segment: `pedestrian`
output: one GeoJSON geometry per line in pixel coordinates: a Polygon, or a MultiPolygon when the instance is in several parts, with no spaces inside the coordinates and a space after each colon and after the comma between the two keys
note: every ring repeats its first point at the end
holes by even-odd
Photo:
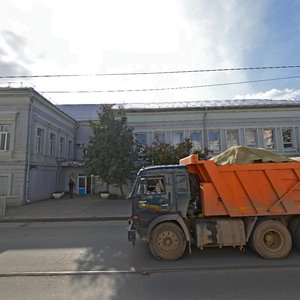
{"type": "Polygon", "coordinates": [[[75,184],[72,179],[70,179],[68,184],[69,190],[69,191],[70,198],[73,198],[73,193],[75,185],[75,184]]]}

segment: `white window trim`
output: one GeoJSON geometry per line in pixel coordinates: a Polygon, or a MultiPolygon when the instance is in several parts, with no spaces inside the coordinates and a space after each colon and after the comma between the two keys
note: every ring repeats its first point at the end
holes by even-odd
{"type": "Polygon", "coordinates": [[[296,138],[295,131],[295,127],[281,127],[280,130],[281,140],[283,152],[292,152],[296,150],[297,149],[296,144],[296,138]],[[292,143],[293,147],[287,148],[284,147],[283,134],[282,130],[284,129],[291,129],[292,131],[291,137],[292,139],[292,143]]]}
{"type": "Polygon", "coordinates": [[[212,153],[220,153],[222,150],[222,133],[221,129],[219,129],[209,128],[208,130],[207,128],[207,133],[208,149],[212,151],[214,152],[212,153]],[[219,149],[211,149],[210,146],[210,141],[211,143],[210,137],[209,135],[210,131],[218,131],[219,133],[219,149]]]}
{"type": "Polygon", "coordinates": [[[66,137],[62,136],[60,136],[58,142],[59,140],[59,154],[58,152],[59,157],[63,158],[66,157],[66,137]],[[64,142],[63,143],[62,145],[61,140],[62,138],[64,142]]]}
{"type": "Polygon", "coordinates": [[[73,158],[73,145],[74,145],[73,141],[69,139],[68,142],[67,147],[69,148],[67,149],[68,153],[67,154],[68,158],[73,158]]]}
{"type": "Polygon", "coordinates": [[[276,136],[276,128],[274,127],[265,127],[263,128],[262,129],[262,133],[263,145],[264,149],[266,149],[272,151],[276,151],[278,148],[278,144],[276,136]],[[264,135],[265,130],[271,130],[272,132],[274,146],[273,148],[269,148],[265,146],[265,142],[264,135]]]}
{"type": "MultiPolygon", "coordinates": [[[[193,143],[193,140],[192,141],[191,135],[193,132],[197,132],[200,133],[200,149],[197,147],[196,151],[197,150],[203,150],[204,148],[203,134],[203,130],[199,129],[191,129],[193,130],[189,130],[189,137],[192,143],[193,143]]],[[[193,144],[193,148],[194,148],[194,144],[193,144]]]]}
{"type": "MultiPolygon", "coordinates": [[[[0,132],[0,142],[1,142],[3,135],[4,137],[4,149],[0,149],[1,152],[5,152],[9,151],[10,146],[8,142],[8,135],[10,135],[10,132],[0,132]]],[[[9,141],[10,143],[10,138],[9,141]]]]}
{"type": "Polygon", "coordinates": [[[175,146],[183,142],[184,140],[184,131],[182,130],[173,130],[171,133],[171,143],[174,147],[175,146]],[[177,134],[175,133],[181,133],[182,135],[182,139],[183,140],[179,141],[179,143],[173,143],[173,134],[177,134]]]}
{"type": "Polygon", "coordinates": [[[46,132],[45,128],[39,127],[39,125],[36,129],[35,144],[35,152],[39,154],[44,154],[45,148],[45,138],[46,132]],[[43,134],[40,136],[39,137],[38,132],[39,128],[41,130],[43,134]],[[38,142],[39,140],[40,142],[40,143],[38,142]]]}
{"type": "Polygon", "coordinates": [[[49,134],[49,155],[55,157],[56,157],[57,153],[57,134],[54,132],[50,131],[49,134]],[[54,143],[54,150],[53,152],[55,153],[52,153],[52,144],[51,135],[54,135],[55,136],[54,143]]]}
{"type": "Polygon", "coordinates": [[[226,148],[229,148],[232,146],[229,147],[228,142],[227,135],[228,131],[237,131],[237,146],[241,144],[241,141],[240,132],[239,128],[229,128],[225,129],[225,138],[226,148]]]}
{"type": "Polygon", "coordinates": [[[163,143],[167,142],[167,138],[166,140],[167,135],[165,131],[154,131],[153,136],[153,140],[154,142],[163,143]],[[156,138],[156,134],[163,134],[164,136],[164,137],[163,141],[157,140],[156,138]]]}
{"type": "Polygon", "coordinates": [[[248,128],[249,127],[245,128],[244,129],[244,145],[248,147],[254,147],[254,148],[258,147],[259,140],[258,139],[258,128],[252,128],[254,127],[248,128]],[[253,145],[247,145],[246,142],[246,130],[255,130],[255,143],[257,144],[253,145]]]}
{"type": "Polygon", "coordinates": [[[7,177],[8,179],[8,188],[6,197],[7,196],[11,196],[12,186],[12,173],[2,173],[1,172],[0,177],[7,177]]]}

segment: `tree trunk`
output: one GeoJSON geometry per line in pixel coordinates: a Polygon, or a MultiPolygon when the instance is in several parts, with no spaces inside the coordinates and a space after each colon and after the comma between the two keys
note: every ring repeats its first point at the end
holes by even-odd
{"type": "Polygon", "coordinates": [[[120,191],[122,197],[124,197],[123,184],[121,183],[119,183],[119,187],[120,191]]]}

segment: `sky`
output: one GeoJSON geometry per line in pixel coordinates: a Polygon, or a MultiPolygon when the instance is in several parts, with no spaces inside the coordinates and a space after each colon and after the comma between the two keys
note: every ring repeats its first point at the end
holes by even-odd
{"type": "Polygon", "coordinates": [[[300,72],[300,68],[264,69],[234,71],[186,72],[191,71],[261,67],[300,66],[300,0],[214,0],[87,0],[83,1],[53,0],[6,0],[1,2],[0,21],[0,87],[32,86],[54,104],[121,103],[172,103],[230,99],[300,99],[300,72]],[[39,77],[46,75],[52,77],[39,77]]]}

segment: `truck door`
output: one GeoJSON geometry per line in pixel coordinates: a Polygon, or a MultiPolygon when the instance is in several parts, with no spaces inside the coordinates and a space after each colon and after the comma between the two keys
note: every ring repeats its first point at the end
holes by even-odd
{"type": "Polygon", "coordinates": [[[175,185],[174,183],[175,189],[175,194],[177,210],[181,215],[181,216],[185,217],[187,213],[188,207],[191,200],[191,199],[188,174],[184,173],[180,174],[176,174],[175,177],[175,185]]]}
{"type": "Polygon", "coordinates": [[[140,219],[140,225],[145,228],[153,219],[159,215],[163,214],[167,214],[171,209],[172,205],[171,200],[171,196],[172,186],[170,181],[172,177],[168,176],[152,176],[143,179],[143,187],[140,187],[140,195],[138,203],[138,207],[140,219]]]}

